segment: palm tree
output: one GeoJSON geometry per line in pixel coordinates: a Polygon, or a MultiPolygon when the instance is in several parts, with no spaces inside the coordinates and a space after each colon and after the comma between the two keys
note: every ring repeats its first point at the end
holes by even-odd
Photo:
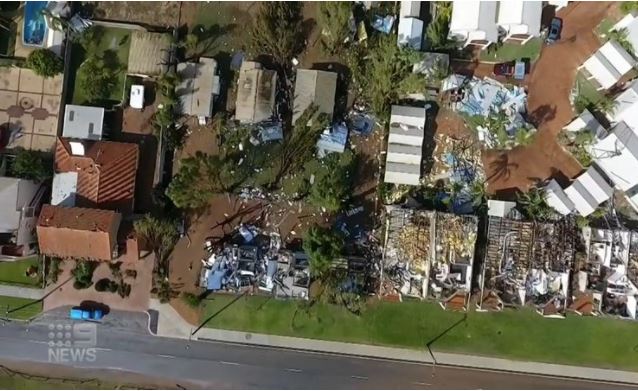
{"type": "Polygon", "coordinates": [[[470,188],[470,193],[472,200],[472,204],[475,210],[480,211],[486,206],[487,202],[487,192],[486,187],[484,181],[479,179],[471,183],[470,188]]]}
{"type": "Polygon", "coordinates": [[[631,43],[628,38],[628,32],[627,28],[623,28],[619,29],[613,29],[609,31],[607,35],[610,41],[615,41],[619,43],[629,54],[634,55],[634,49],[631,43]]]}
{"type": "Polygon", "coordinates": [[[608,115],[613,115],[616,110],[618,103],[616,100],[614,100],[607,96],[603,96],[595,105],[595,108],[601,112],[608,115]]]}
{"type": "Polygon", "coordinates": [[[535,220],[545,220],[551,217],[553,213],[551,207],[547,205],[545,190],[541,188],[535,187],[526,192],[526,193],[518,193],[518,203],[522,205],[524,211],[528,218],[535,220]]]}

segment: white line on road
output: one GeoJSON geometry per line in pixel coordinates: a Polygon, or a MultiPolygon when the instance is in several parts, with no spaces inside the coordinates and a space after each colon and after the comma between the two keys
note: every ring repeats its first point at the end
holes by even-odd
{"type": "Polygon", "coordinates": [[[351,378],[356,379],[364,380],[368,380],[368,377],[362,376],[358,376],[352,375],[351,378]]]}
{"type": "Polygon", "coordinates": [[[237,366],[241,364],[234,362],[220,361],[221,364],[228,365],[233,365],[237,366]]]}
{"type": "Polygon", "coordinates": [[[427,386],[431,386],[433,384],[422,382],[418,382],[414,381],[416,382],[412,382],[417,385],[427,386]]]}
{"type": "Polygon", "coordinates": [[[158,354],[157,356],[161,357],[170,358],[176,358],[176,356],[163,354],[158,354]]]}
{"type": "Polygon", "coordinates": [[[103,348],[97,347],[99,348],[95,348],[96,350],[103,351],[112,351],[112,349],[108,348],[103,348]]]}
{"type": "Polygon", "coordinates": [[[47,344],[49,343],[45,341],[33,340],[29,340],[27,341],[31,343],[43,344],[47,344]]]}
{"type": "Polygon", "coordinates": [[[291,368],[287,368],[284,370],[291,372],[299,373],[303,371],[300,369],[291,368]]]}

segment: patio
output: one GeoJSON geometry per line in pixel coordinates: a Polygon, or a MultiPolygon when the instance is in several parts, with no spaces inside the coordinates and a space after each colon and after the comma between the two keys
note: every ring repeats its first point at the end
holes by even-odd
{"type": "Polygon", "coordinates": [[[7,148],[22,147],[26,149],[45,151],[51,151],[54,147],[57,133],[58,117],[61,102],[62,82],[62,74],[51,78],[44,78],[27,69],[12,67],[0,68],[0,124],[9,124],[10,133],[7,142],[7,148]]]}

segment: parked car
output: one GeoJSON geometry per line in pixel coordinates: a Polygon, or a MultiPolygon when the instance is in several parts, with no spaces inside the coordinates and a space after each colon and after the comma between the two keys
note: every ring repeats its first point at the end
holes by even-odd
{"type": "Polygon", "coordinates": [[[561,34],[563,22],[562,19],[554,17],[551,21],[547,38],[546,39],[546,43],[548,44],[552,44],[559,40],[561,34]]]}
{"type": "Polygon", "coordinates": [[[511,77],[514,73],[515,67],[515,61],[510,61],[508,62],[495,64],[494,67],[493,71],[494,75],[501,76],[511,77]]]}
{"type": "Polygon", "coordinates": [[[70,310],[69,315],[71,320],[82,320],[99,321],[104,317],[103,313],[101,309],[84,309],[79,307],[75,307],[70,310]]]}

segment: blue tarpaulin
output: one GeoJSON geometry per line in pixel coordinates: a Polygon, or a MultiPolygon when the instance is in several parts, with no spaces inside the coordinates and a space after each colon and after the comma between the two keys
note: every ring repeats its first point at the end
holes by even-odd
{"type": "Polygon", "coordinates": [[[395,17],[391,15],[387,15],[384,19],[381,16],[375,15],[372,22],[372,27],[377,30],[386,34],[389,34],[395,21],[395,17]]]}

